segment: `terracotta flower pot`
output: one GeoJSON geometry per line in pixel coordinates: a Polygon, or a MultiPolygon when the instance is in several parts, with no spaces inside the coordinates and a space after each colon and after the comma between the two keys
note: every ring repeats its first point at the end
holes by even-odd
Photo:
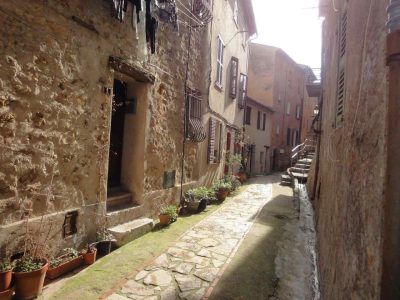
{"type": "Polygon", "coordinates": [[[238,173],[237,176],[238,174],[238,178],[241,183],[243,183],[247,180],[247,176],[246,173],[238,173]]]}
{"type": "Polygon", "coordinates": [[[216,192],[216,196],[219,201],[224,201],[228,195],[230,191],[230,189],[220,188],[222,189],[220,189],[216,192]]]}
{"type": "Polygon", "coordinates": [[[47,260],[41,269],[30,272],[13,272],[13,276],[15,280],[16,296],[19,299],[25,300],[26,299],[34,299],[42,293],[42,290],[46,273],[48,268],[48,263],[47,260]]]}
{"type": "Polygon", "coordinates": [[[11,283],[12,275],[12,271],[10,270],[11,271],[0,272],[0,292],[4,291],[8,289],[9,289],[11,283]]]}
{"type": "Polygon", "coordinates": [[[90,265],[94,263],[96,260],[96,256],[97,250],[92,251],[94,252],[88,252],[83,254],[84,261],[86,265],[90,265]]]}
{"type": "Polygon", "coordinates": [[[159,216],[160,224],[166,226],[164,225],[169,225],[170,223],[170,219],[168,215],[164,214],[160,214],[159,216]]]}
{"type": "Polygon", "coordinates": [[[15,286],[13,286],[3,291],[0,291],[0,300],[11,300],[15,289],[15,286]]]}
{"type": "Polygon", "coordinates": [[[46,273],[46,278],[53,279],[57,278],[64,274],[69,272],[77,268],[82,265],[84,261],[82,255],[79,256],[71,260],[61,264],[56,267],[52,268],[49,268],[46,273]]]}

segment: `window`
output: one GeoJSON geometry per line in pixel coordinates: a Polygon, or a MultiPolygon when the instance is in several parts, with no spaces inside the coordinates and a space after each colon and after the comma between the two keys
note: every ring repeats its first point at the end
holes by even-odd
{"type": "Polygon", "coordinates": [[[231,59],[230,66],[230,82],[229,93],[231,98],[235,99],[237,95],[237,91],[238,73],[238,60],[236,57],[232,57],[231,59]]]}
{"type": "Polygon", "coordinates": [[[263,116],[263,121],[262,130],[265,131],[266,129],[266,113],[264,113],[263,116]]]}
{"type": "Polygon", "coordinates": [[[338,126],[343,123],[344,119],[344,109],[346,94],[345,96],[346,86],[346,76],[345,69],[346,59],[347,29],[347,12],[345,9],[342,14],[340,26],[339,47],[339,64],[337,84],[336,112],[336,116],[335,125],[338,126]]]}
{"type": "Polygon", "coordinates": [[[197,143],[204,141],[206,139],[207,135],[206,131],[202,123],[202,101],[200,92],[189,88],[187,88],[186,100],[185,131],[185,137],[191,140],[192,142],[197,143]]]}
{"type": "Polygon", "coordinates": [[[245,102],[247,95],[247,75],[241,73],[240,76],[239,86],[238,105],[239,108],[242,109],[245,107],[245,102]]]}
{"type": "Polygon", "coordinates": [[[259,110],[257,113],[257,129],[260,129],[261,127],[261,113],[259,110]]]}
{"type": "Polygon", "coordinates": [[[222,40],[220,36],[218,36],[217,39],[217,65],[216,82],[217,87],[222,88],[223,74],[223,63],[224,49],[224,45],[222,40]]]}
{"type": "Polygon", "coordinates": [[[301,106],[300,105],[296,105],[296,119],[300,119],[301,115],[301,106]]]}
{"type": "Polygon", "coordinates": [[[280,125],[277,125],[276,130],[276,135],[279,135],[280,133],[280,125]]]}
{"type": "Polygon", "coordinates": [[[246,108],[245,115],[245,124],[250,125],[251,123],[251,107],[247,106],[246,108]]]}
{"type": "Polygon", "coordinates": [[[63,237],[65,238],[73,235],[77,233],[77,225],[78,211],[70,211],[72,212],[67,212],[64,219],[63,230],[63,237]]]}
{"type": "Polygon", "coordinates": [[[290,115],[291,109],[291,104],[289,101],[287,104],[287,112],[286,110],[287,115],[290,115]]]}
{"type": "Polygon", "coordinates": [[[219,162],[220,162],[221,156],[221,149],[223,133],[222,132],[223,126],[222,128],[222,123],[215,119],[216,118],[211,117],[209,121],[209,135],[208,156],[208,163],[211,164],[215,164],[219,162]]]}
{"type": "Polygon", "coordinates": [[[291,129],[289,128],[287,128],[287,138],[286,145],[289,146],[290,146],[291,142],[291,129]]]}

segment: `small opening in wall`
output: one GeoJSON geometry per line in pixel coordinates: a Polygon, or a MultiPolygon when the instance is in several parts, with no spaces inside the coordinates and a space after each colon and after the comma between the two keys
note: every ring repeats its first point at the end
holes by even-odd
{"type": "Polygon", "coordinates": [[[173,170],[169,171],[165,171],[164,174],[164,178],[163,185],[164,189],[168,189],[173,187],[175,186],[176,170],[173,170]]]}
{"type": "Polygon", "coordinates": [[[77,233],[77,223],[78,211],[72,211],[66,213],[63,226],[63,237],[66,238],[73,235],[73,234],[77,233]]]}

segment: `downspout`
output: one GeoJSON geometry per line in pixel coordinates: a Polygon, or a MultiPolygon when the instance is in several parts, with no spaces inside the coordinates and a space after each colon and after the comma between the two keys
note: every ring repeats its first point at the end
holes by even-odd
{"type": "Polygon", "coordinates": [[[383,261],[381,283],[381,299],[400,299],[400,217],[400,186],[398,182],[400,175],[400,102],[400,4],[400,0],[392,0],[387,10],[389,15],[389,20],[387,24],[389,29],[389,33],[387,37],[387,60],[389,84],[388,100],[387,145],[386,180],[384,210],[383,245],[383,261]]]}

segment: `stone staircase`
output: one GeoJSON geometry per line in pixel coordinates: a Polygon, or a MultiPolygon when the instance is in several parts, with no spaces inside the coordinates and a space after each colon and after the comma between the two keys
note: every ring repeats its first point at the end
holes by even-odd
{"type": "Polygon", "coordinates": [[[292,167],[288,168],[286,172],[281,176],[281,185],[292,186],[293,180],[295,177],[301,183],[306,183],[308,178],[308,174],[315,154],[315,142],[312,140],[306,140],[304,143],[296,147],[292,151],[292,156],[291,163],[292,167]]]}
{"type": "Polygon", "coordinates": [[[116,238],[117,246],[121,246],[151,231],[154,225],[153,220],[149,218],[144,218],[144,209],[132,199],[132,194],[121,186],[116,188],[112,188],[108,190],[107,201],[107,215],[106,213],[108,231],[116,238]]]}

